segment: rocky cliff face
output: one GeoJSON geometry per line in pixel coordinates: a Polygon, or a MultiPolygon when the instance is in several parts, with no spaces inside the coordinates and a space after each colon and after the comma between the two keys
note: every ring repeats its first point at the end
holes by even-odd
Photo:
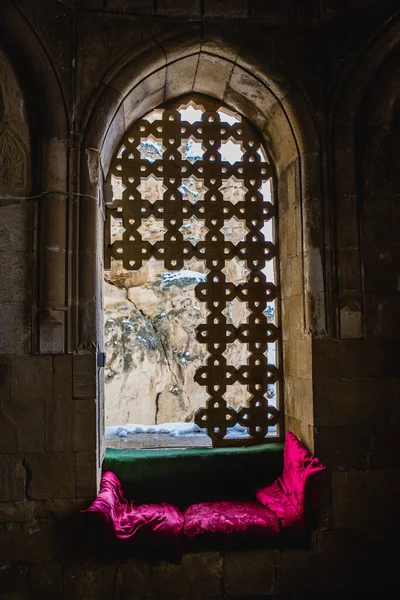
{"type": "MultiPolygon", "coordinates": [[[[203,364],[207,356],[206,345],[196,342],[196,327],[206,319],[207,312],[204,303],[200,303],[195,296],[195,286],[206,277],[201,271],[162,272],[157,270],[161,263],[153,263],[153,271],[147,266],[147,281],[132,287],[131,273],[124,279],[117,266],[108,275],[105,284],[105,342],[107,355],[106,374],[106,425],[119,425],[129,423],[155,424],[174,421],[192,421],[196,410],[205,404],[207,396],[206,390],[194,381],[194,373],[203,364]]],[[[225,354],[231,364],[238,366],[243,363],[247,352],[243,344],[232,344],[225,354]]],[[[243,386],[233,385],[226,397],[232,405],[239,406],[245,403],[247,392],[243,386]]],[[[242,317],[242,308],[233,303],[227,309],[227,319],[236,324],[242,317]]]]}

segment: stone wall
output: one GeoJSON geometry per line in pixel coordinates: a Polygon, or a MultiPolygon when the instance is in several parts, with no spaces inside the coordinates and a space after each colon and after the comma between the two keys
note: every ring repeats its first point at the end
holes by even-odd
{"type": "Polygon", "coordinates": [[[0,279],[2,283],[0,290],[0,354],[23,354],[31,351],[31,320],[32,304],[33,242],[34,202],[23,198],[29,196],[32,189],[30,155],[30,140],[27,108],[22,90],[9,59],[0,47],[0,279]],[[2,197],[9,195],[16,197],[10,201],[2,197]]]}
{"type": "Polygon", "coordinates": [[[395,520],[400,461],[396,439],[399,419],[398,202],[397,156],[398,152],[398,66],[399,14],[391,1],[262,2],[252,1],[197,2],[84,0],[77,2],[6,0],[2,4],[0,78],[0,412],[0,598],[163,598],[333,598],[361,591],[389,594],[396,584],[398,556],[395,520]],[[130,123],[160,103],[192,90],[213,95],[247,116],[264,137],[275,166],[280,215],[283,362],[286,424],[329,466],[323,482],[323,511],[309,548],[185,556],[181,566],[159,562],[152,564],[100,556],[95,540],[89,536],[78,513],[96,494],[103,450],[102,368],[97,366],[97,353],[103,349],[102,244],[104,181],[114,151],[130,123]],[[33,201],[18,200],[29,195],[41,196],[33,201]]]}

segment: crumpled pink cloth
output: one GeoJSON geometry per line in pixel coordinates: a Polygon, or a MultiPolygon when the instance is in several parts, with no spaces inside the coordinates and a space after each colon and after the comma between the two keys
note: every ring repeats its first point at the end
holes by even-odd
{"type": "Polygon", "coordinates": [[[260,489],[255,493],[258,501],[272,510],[280,520],[283,529],[290,533],[296,533],[309,527],[317,506],[317,488],[322,471],[326,468],[319,459],[313,456],[293,433],[289,431],[286,434],[284,453],[284,468],[281,476],[271,484],[260,489]]]}
{"type": "Polygon", "coordinates": [[[120,543],[132,544],[139,548],[150,547],[179,553],[183,550],[182,543],[184,539],[187,549],[203,544],[231,548],[276,539],[281,534],[297,534],[310,529],[316,506],[316,496],[318,480],[325,467],[318,459],[312,456],[294,434],[287,432],[284,453],[284,468],[281,476],[271,484],[260,489],[256,493],[257,501],[234,501],[204,502],[190,505],[183,514],[174,506],[166,503],[137,505],[126,500],[120,481],[116,475],[109,471],[103,474],[99,495],[85,512],[94,514],[102,520],[110,537],[120,543]]]}
{"type": "Polygon", "coordinates": [[[186,540],[200,542],[213,541],[226,547],[236,546],[240,542],[244,544],[254,542],[273,539],[279,536],[280,530],[279,521],[272,511],[255,501],[220,501],[218,502],[207,502],[191,505],[184,513],[184,536],[186,540]]]}
{"type": "Polygon", "coordinates": [[[164,543],[175,545],[180,542],[183,528],[183,517],[180,511],[172,505],[167,503],[134,505],[134,502],[128,502],[124,495],[121,484],[116,475],[109,471],[104,473],[101,482],[100,491],[97,497],[85,512],[95,513],[104,521],[107,531],[111,536],[122,542],[140,544],[164,543]]]}

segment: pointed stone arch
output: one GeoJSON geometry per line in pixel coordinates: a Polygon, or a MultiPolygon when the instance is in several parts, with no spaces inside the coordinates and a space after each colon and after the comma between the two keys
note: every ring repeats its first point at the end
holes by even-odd
{"type": "Polygon", "coordinates": [[[126,130],[140,117],[161,103],[191,92],[203,93],[223,101],[225,105],[242,114],[258,129],[269,150],[277,175],[277,190],[280,206],[282,313],[285,380],[286,423],[313,447],[312,423],[311,339],[313,335],[324,335],[326,327],[324,276],[324,237],[322,225],[322,197],[319,135],[301,90],[266,57],[253,52],[251,48],[220,38],[216,44],[206,33],[194,35],[192,31],[174,32],[142,45],[134,55],[125,56],[107,75],[84,116],[83,124],[84,130],[81,158],[81,191],[91,198],[81,204],[79,219],[80,258],[79,265],[79,340],[82,348],[102,345],[102,328],[101,307],[103,223],[98,198],[104,194],[103,185],[112,157],[126,130]]]}

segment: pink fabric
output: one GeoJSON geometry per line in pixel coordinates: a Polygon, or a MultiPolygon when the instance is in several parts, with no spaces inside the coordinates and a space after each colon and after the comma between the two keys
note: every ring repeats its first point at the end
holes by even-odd
{"type": "Polygon", "coordinates": [[[296,534],[302,532],[307,527],[307,523],[303,516],[295,509],[282,489],[277,480],[271,484],[260,490],[256,493],[256,498],[262,505],[266,506],[276,515],[279,520],[282,530],[286,533],[296,534]]]}
{"type": "Polygon", "coordinates": [[[219,502],[207,502],[191,505],[184,513],[184,536],[186,540],[199,542],[204,541],[211,541],[229,547],[238,542],[253,542],[272,539],[277,537],[280,531],[278,519],[269,509],[256,502],[234,501],[221,501],[219,502]]]}
{"type": "Polygon", "coordinates": [[[318,481],[322,472],[326,467],[315,457],[309,452],[294,434],[289,431],[286,434],[284,453],[284,466],[282,475],[272,484],[261,489],[256,494],[257,500],[274,511],[282,521],[282,526],[293,529],[296,525],[294,521],[297,511],[299,520],[302,520],[304,524],[309,520],[316,508],[316,497],[318,481]],[[279,508],[279,501],[283,503],[279,508]],[[290,510],[289,503],[294,510],[290,510]]]}
{"type": "Polygon", "coordinates": [[[94,512],[105,522],[107,530],[111,535],[122,542],[136,543],[140,542],[144,544],[164,542],[168,544],[177,544],[180,540],[183,527],[183,517],[180,511],[172,505],[164,503],[156,504],[144,504],[135,506],[134,502],[128,503],[123,493],[119,479],[111,472],[105,472],[102,478],[99,495],[85,512],[94,512]]]}

